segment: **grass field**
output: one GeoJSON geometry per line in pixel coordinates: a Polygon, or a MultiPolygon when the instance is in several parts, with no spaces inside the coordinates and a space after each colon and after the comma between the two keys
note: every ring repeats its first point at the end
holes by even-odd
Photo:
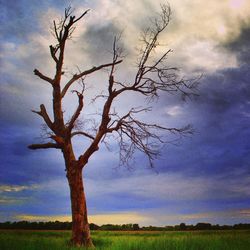
{"type": "MultiPolygon", "coordinates": [[[[250,250],[250,231],[205,231],[183,232],[145,232],[141,231],[135,232],[134,231],[128,232],[92,231],[93,240],[97,250],[250,250]]],[[[0,250],[72,250],[75,248],[68,247],[67,243],[70,237],[70,231],[28,231],[2,230],[0,233],[0,250]]]]}

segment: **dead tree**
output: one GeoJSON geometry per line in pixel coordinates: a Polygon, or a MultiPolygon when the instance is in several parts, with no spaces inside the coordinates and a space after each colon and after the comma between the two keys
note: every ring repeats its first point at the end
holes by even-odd
{"type": "Polygon", "coordinates": [[[47,127],[50,139],[47,143],[35,144],[30,145],[29,148],[34,150],[52,148],[61,150],[65,161],[67,179],[69,184],[71,201],[72,217],[72,240],[73,245],[91,247],[93,244],[91,239],[87,215],[87,211],[82,174],[82,170],[87,164],[90,158],[99,148],[99,144],[104,141],[109,134],[116,134],[119,139],[120,153],[120,159],[122,163],[127,163],[137,149],[142,152],[147,156],[151,166],[153,161],[159,155],[159,148],[156,146],[164,142],[159,131],[165,131],[181,135],[191,132],[189,125],[183,128],[167,128],[154,123],[150,124],[137,118],[138,114],[144,112],[148,112],[149,108],[131,108],[125,115],[121,115],[113,111],[114,100],[116,100],[122,95],[126,93],[134,92],[152,100],[156,97],[160,91],[171,93],[181,93],[186,96],[191,95],[196,85],[195,81],[191,81],[179,79],[177,68],[165,66],[167,57],[171,51],[168,50],[158,58],[153,61],[155,47],[159,46],[158,37],[165,30],[169,23],[171,14],[169,6],[163,5],[159,14],[152,22],[150,27],[143,32],[141,36],[141,48],[138,55],[137,70],[133,81],[128,83],[124,83],[115,78],[115,68],[122,65],[121,51],[115,38],[113,44],[113,57],[109,63],[93,67],[75,74],[64,85],[61,80],[64,76],[63,68],[66,42],[70,39],[76,25],[88,12],[88,10],[78,17],[74,16],[70,7],[65,10],[64,16],[60,22],[53,22],[53,32],[56,39],[57,43],[49,46],[51,56],[55,63],[55,73],[54,77],[50,77],[42,73],[37,69],[34,70],[34,74],[51,85],[53,92],[53,118],[50,117],[44,104],[40,104],[40,111],[32,111],[41,116],[47,127]],[[62,103],[70,88],[78,81],[91,74],[96,73],[103,69],[108,70],[109,74],[107,79],[108,83],[107,95],[102,95],[105,99],[99,124],[95,133],[91,133],[81,130],[77,130],[76,123],[84,107],[84,91],[74,91],[78,99],[78,105],[70,120],[66,122],[62,108],[62,103]],[[75,155],[72,143],[72,137],[78,135],[89,141],[89,145],[78,158],[75,155]]]}

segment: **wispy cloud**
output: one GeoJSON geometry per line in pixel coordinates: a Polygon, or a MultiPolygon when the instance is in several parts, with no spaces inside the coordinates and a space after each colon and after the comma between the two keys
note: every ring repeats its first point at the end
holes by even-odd
{"type": "MultiPolygon", "coordinates": [[[[107,176],[103,179],[93,177],[91,180],[88,176],[84,179],[86,194],[91,204],[93,203],[98,204],[99,209],[96,211],[100,212],[103,207],[102,203],[103,199],[107,200],[110,204],[118,201],[119,197],[125,196],[125,199],[133,197],[135,208],[142,201],[149,201],[153,204],[159,202],[164,204],[173,201],[178,202],[220,200],[232,200],[250,197],[249,184],[250,186],[250,178],[245,171],[209,176],[194,176],[181,173],[172,173],[170,172],[158,174],[153,173],[148,174],[138,171],[132,175],[124,177],[107,176]]],[[[3,186],[0,188],[6,192],[19,192],[23,190],[36,190],[35,197],[42,197],[45,193],[58,199],[64,199],[65,203],[69,203],[69,190],[66,178],[62,177],[31,186],[3,186]]]]}
{"type": "Polygon", "coordinates": [[[38,185],[34,185],[36,184],[32,185],[0,185],[0,193],[5,192],[9,193],[12,192],[20,192],[26,190],[33,190],[38,188],[38,185]]]}
{"type": "Polygon", "coordinates": [[[17,205],[29,203],[32,199],[32,198],[30,195],[26,195],[22,193],[25,191],[31,191],[36,190],[40,187],[38,185],[34,184],[32,185],[0,185],[0,193],[1,195],[0,200],[0,204],[5,205],[17,205]]]}
{"type": "Polygon", "coordinates": [[[59,221],[63,222],[67,221],[71,221],[71,216],[69,215],[51,215],[53,216],[45,215],[38,215],[24,214],[21,214],[14,216],[14,219],[18,220],[35,221],[59,221]]]}
{"type": "Polygon", "coordinates": [[[5,205],[11,205],[24,204],[30,201],[32,199],[28,197],[23,197],[19,196],[17,197],[1,196],[0,199],[0,204],[5,205]]]}
{"type": "Polygon", "coordinates": [[[249,189],[250,181],[249,176],[242,175],[241,179],[232,179],[225,174],[221,174],[220,176],[189,176],[179,173],[166,173],[157,175],[156,174],[137,176],[132,176],[128,178],[117,178],[117,179],[102,181],[99,180],[97,186],[94,180],[86,180],[87,191],[91,197],[94,196],[99,197],[105,195],[112,195],[126,193],[137,196],[168,201],[169,200],[195,200],[214,199],[212,200],[221,199],[231,199],[243,197],[250,197],[250,193],[249,189]]]}
{"type": "Polygon", "coordinates": [[[239,214],[243,216],[243,217],[247,217],[250,218],[250,208],[248,209],[243,209],[239,211],[239,214]]]}
{"type": "Polygon", "coordinates": [[[151,216],[148,213],[148,217],[151,217],[154,221],[154,223],[165,225],[160,222],[164,222],[168,224],[178,224],[182,222],[193,224],[200,222],[208,222],[214,224],[227,224],[228,221],[231,221],[232,225],[234,223],[246,222],[245,223],[250,221],[249,213],[249,209],[244,210],[240,209],[226,209],[228,210],[218,211],[214,211],[191,213],[178,213],[166,214],[162,211],[152,211],[151,216]],[[155,213],[155,215],[152,214],[155,213]]]}

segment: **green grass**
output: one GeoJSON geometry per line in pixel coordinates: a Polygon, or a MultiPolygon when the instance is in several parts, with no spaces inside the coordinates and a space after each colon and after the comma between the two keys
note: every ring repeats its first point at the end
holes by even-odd
{"type": "MultiPolygon", "coordinates": [[[[145,232],[141,231],[137,232],[120,232],[100,231],[92,232],[93,240],[97,250],[250,250],[250,231],[205,231],[183,232],[145,232]]],[[[26,231],[4,230],[0,232],[0,249],[3,250],[75,250],[67,245],[70,238],[70,231],[26,231]]]]}

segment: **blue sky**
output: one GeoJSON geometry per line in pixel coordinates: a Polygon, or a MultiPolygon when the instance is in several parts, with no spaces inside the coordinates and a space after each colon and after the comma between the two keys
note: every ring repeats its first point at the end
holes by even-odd
{"type": "MultiPolygon", "coordinates": [[[[250,30],[250,3],[246,0],[203,1],[199,0],[184,1],[168,1],[172,9],[172,20],[166,32],[160,37],[161,43],[174,50],[169,59],[169,65],[178,66],[183,74],[188,77],[203,75],[199,88],[199,97],[183,102],[179,96],[163,94],[153,107],[153,112],[149,114],[147,119],[168,126],[179,127],[191,123],[195,130],[194,135],[178,141],[177,145],[167,144],[162,150],[160,158],[155,161],[153,169],[148,168],[147,160],[141,154],[137,154],[131,169],[119,167],[116,140],[110,140],[110,151],[103,145],[91,159],[84,171],[84,180],[87,197],[90,221],[98,224],[111,223],[138,223],[142,225],[165,225],[204,222],[227,224],[250,222],[250,125],[250,90],[249,86],[250,52],[249,44],[250,30]]],[[[70,220],[70,202],[62,155],[55,150],[29,151],[26,146],[41,139],[41,119],[30,111],[43,103],[50,107],[50,88],[33,75],[33,69],[37,68],[51,75],[54,70],[48,47],[54,41],[49,28],[53,19],[59,18],[69,1],[12,1],[1,1],[0,51],[1,55],[0,98],[0,142],[1,146],[0,159],[1,164],[0,181],[0,221],[14,220],[70,220]]],[[[79,25],[72,40],[68,43],[65,65],[67,72],[74,72],[78,65],[82,70],[111,60],[112,41],[115,34],[123,30],[122,41],[127,57],[117,72],[120,79],[128,81],[134,73],[135,53],[140,31],[159,8],[160,1],[145,0],[133,1],[113,1],[109,0],[79,1],[70,1],[77,14],[91,8],[87,16],[79,25]]],[[[86,108],[84,115],[87,119],[98,118],[92,114],[100,110],[102,102],[91,104],[91,98],[105,87],[107,74],[102,72],[89,79],[85,98],[86,108]]],[[[136,106],[145,105],[144,101],[136,96],[124,96],[116,106],[119,111],[124,111],[129,105],[136,106]]],[[[64,104],[67,116],[75,106],[75,97],[69,95],[64,104]]],[[[79,138],[75,142],[75,149],[78,155],[87,143],[79,138]]],[[[156,55],[167,48],[162,45],[156,55]]]]}

